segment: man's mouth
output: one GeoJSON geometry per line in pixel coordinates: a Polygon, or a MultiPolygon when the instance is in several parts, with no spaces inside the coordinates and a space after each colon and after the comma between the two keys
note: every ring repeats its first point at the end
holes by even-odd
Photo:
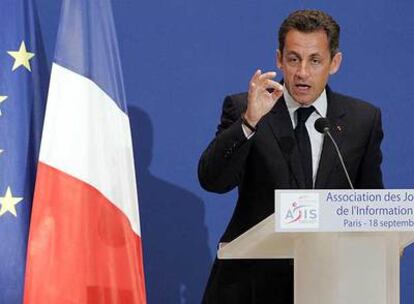
{"type": "Polygon", "coordinates": [[[296,86],[295,87],[297,91],[302,93],[306,93],[310,90],[311,86],[307,84],[299,83],[294,85],[296,86]]]}

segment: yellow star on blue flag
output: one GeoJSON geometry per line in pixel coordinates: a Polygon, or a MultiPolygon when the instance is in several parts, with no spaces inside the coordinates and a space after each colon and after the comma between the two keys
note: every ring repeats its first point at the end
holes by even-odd
{"type": "Polygon", "coordinates": [[[11,71],[15,71],[18,67],[23,66],[29,71],[31,71],[30,62],[29,62],[35,55],[36,54],[27,51],[26,46],[24,41],[22,41],[20,45],[20,47],[18,51],[8,51],[8,54],[14,58],[15,60],[14,64],[11,71]]]}
{"type": "Polygon", "coordinates": [[[2,198],[0,195],[0,206],[1,204],[0,211],[0,217],[7,212],[9,212],[15,216],[16,218],[17,216],[16,207],[15,207],[19,202],[23,200],[23,197],[14,197],[13,195],[10,187],[7,187],[6,193],[2,198]]]}

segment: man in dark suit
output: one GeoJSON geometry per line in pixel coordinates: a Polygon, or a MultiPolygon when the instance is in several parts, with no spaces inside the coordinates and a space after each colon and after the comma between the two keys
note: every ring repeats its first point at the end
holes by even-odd
{"type": "MultiPolygon", "coordinates": [[[[277,52],[277,66],[283,73],[283,85],[274,80],[276,73],[256,71],[250,82],[248,93],[230,96],[225,99],[220,123],[215,138],[204,152],[200,160],[198,173],[201,185],[208,191],[223,193],[238,187],[239,197],[231,220],[221,239],[223,243],[229,242],[274,212],[274,189],[324,189],[349,188],[348,182],[332,144],[313,128],[316,118],[325,117],[329,120],[332,134],[341,150],[351,180],[355,188],[383,188],[381,168],[382,156],[380,146],[383,137],[380,110],[363,101],[333,92],[327,85],[329,76],[338,71],[343,56],[339,51],[339,26],[328,14],[314,10],[305,10],[292,13],[282,24],[279,33],[279,48],[277,52]]],[[[244,260],[222,261],[216,260],[204,296],[203,303],[286,303],[293,304],[293,263],[289,260],[244,260]]]]}

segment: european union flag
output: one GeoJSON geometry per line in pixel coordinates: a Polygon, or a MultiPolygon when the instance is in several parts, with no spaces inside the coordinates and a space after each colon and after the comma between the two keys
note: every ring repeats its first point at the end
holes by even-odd
{"type": "Polygon", "coordinates": [[[31,207],[44,111],[49,74],[45,59],[34,2],[30,0],[1,0],[0,7],[1,32],[0,39],[0,303],[21,303],[23,298],[24,274],[26,259],[26,249],[28,236],[31,207]]]}

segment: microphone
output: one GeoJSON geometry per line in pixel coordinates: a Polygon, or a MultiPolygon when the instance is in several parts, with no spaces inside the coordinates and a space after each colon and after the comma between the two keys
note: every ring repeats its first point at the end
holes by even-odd
{"type": "Polygon", "coordinates": [[[354,188],[345,165],[343,158],[337,145],[335,141],[330,132],[330,127],[328,119],[321,117],[315,121],[314,127],[318,132],[328,136],[332,142],[334,146],[341,164],[346,176],[348,182],[351,189],[354,190],[354,188]]]}
{"type": "Polygon", "coordinates": [[[322,134],[329,132],[330,129],[329,122],[326,118],[320,117],[315,122],[314,126],[316,130],[320,133],[324,133],[322,134]]]}

